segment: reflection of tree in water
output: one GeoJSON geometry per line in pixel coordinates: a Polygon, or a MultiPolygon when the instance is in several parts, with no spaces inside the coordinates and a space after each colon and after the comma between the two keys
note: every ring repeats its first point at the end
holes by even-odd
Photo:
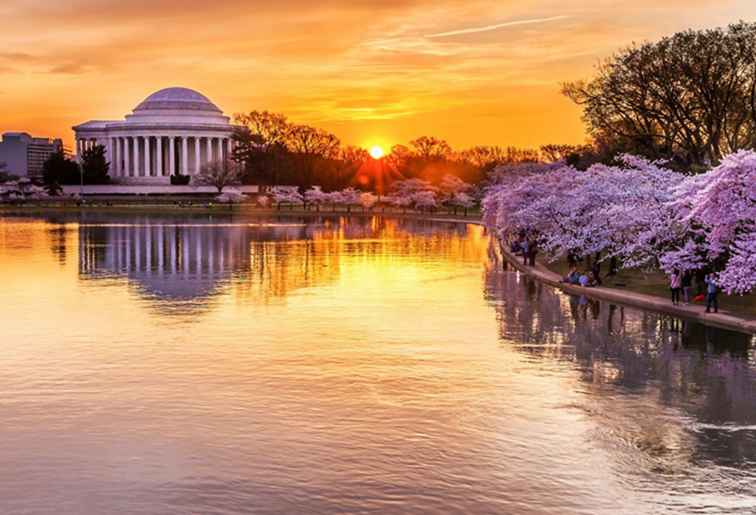
{"type": "Polygon", "coordinates": [[[637,463],[638,471],[673,472],[697,463],[702,475],[708,465],[743,467],[756,459],[756,362],[750,336],[656,314],[568,295],[515,272],[501,271],[500,265],[486,273],[486,297],[496,311],[502,341],[529,355],[538,366],[548,367],[550,363],[572,362],[579,373],[583,403],[574,407],[597,419],[602,432],[592,437],[605,439],[607,445],[617,446],[619,442],[639,451],[646,463],[637,463]]]}
{"type": "Polygon", "coordinates": [[[66,264],[68,236],[68,231],[72,229],[62,222],[58,224],[50,224],[47,228],[47,233],[49,240],[50,250],[62,267],[66,264]]]}

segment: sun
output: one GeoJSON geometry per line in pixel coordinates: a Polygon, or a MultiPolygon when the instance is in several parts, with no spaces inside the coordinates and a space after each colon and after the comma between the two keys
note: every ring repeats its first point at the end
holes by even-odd
{"type": "Polygon", "coordinates": [[[375,145],[370,148],[369,153],[370,154],[372,158],[377,160],[380,159],[385,156],[385,152],[383,148],[381,146],[375,145]]]}

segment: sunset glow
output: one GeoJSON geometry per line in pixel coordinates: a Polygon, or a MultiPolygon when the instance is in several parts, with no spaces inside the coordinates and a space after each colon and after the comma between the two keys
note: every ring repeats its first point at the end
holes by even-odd
{"type": "Polygon", "coordinates": [[[585,136],[579,108],[560,94],[560,83],[591,77],[595,63],[634,41],[652,40],[688,28],[713,27],[756,16],[756,4],[748,0],[719,1],[641,0],[621,7],[614,3],[581,0],[558,4],[545,0],[529,0],[517,3],[476,0],[330,2],[324,5],[296,0],[269,3],[228,0],[213,3],[158,0],[151,2],[74,0],[64,3],[6,0],[0,8],[4,26],[0,56],[0,131],[24,130],[36,135],[62,137],[69,146],[74,142],[71,126],[89,119],[119,119],[152,92],[170,86],[185,86],[205,93],[228,115],[257,109],[284,113],[292,120],[332,131],[346,144],[357,145],[377,134],[389,142],[405,143],[424,134],[444,138],[455,148],[484,144],[533,147],[545,143],[582,143],[585,136]]]}
{"type": "Polygon", "coordinates": [[[369,152],[372,158],[377,160],[382,158],[383,156],[384,158],[385,153],[384,149],[381,147],[376,145],[370,148],[369,152]]]}

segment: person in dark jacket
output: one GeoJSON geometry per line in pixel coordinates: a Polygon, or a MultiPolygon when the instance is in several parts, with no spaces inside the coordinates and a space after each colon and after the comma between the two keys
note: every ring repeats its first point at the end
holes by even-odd
{"type": "Polygon", "coordinates": [[[718,293],[718,287],[715,281],[713,273],[706,276],[705,283],[707,287],[706,294],[706,313],[709,313],[711,308],[713,308],[715,313],[719,312],[718,311],[718,301],[717,297],[718,293]]]}

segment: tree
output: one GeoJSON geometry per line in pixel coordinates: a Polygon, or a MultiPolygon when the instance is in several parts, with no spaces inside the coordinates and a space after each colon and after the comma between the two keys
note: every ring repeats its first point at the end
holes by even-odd
{"type": "Polygon", "coordinates": [[[563,93],[583,108],[583,117],[591,134],[600,146],[613,149],[614,154],[632,152],[654,159],[661,158],[671,160],[676,167],[700,171],[720,161],[723,156],[741,149],[753,148],[756,137],[756,24],[741,22],[722,29],[681,32],[657,42],[630,47],[599,66],[597,76],[589,82],[576,82],[563,85],[563,93]]]}
{"type": "Polygon", "coordinates": [[[434,137],[422,136],[410,142],[410,146],[413,150],[414,154],[418,157],[425,160],[441,160],[450,157],[452,153],[452,149],[446,141],[434,137]]]}
{"type": "Polygon", "coordinates": [[[305,192],[303,197],[306,204],[314,205],[319,212],[320,205],[327,203],[330,199],[329,195],[323,192],[320,186],[313,186],[305,192]]]}
{"type": "Polygon", "coordinates": [[[359,201],[364,210],[369,210],[373,208],[378,201],[378,197],[372,193],[368,192],[360,194],[359,201]]]}
{"type": "Polygon", "coordinates": [[[81,181],[80,169],[78,164],[67,156],[61,147],[58,151],[50,155],[43,165],[43,180],[46,185],[70,185],[79,184],[81,181]]]}
{"type": "Polygon", "coordinates": [[[539,156],[537,151],[526,149],[521,149],[511,146],[507,147],[493,146],[477,146],[458,152],[457,159],[469,163],[485,172],[503,164],[511,164],[525,162],[535,162],[539,161],[539,156]]]}
{"type": "Polygon", "coordinates": [[[220,195],[224,187],[228,186],[240,184],[240,178],[242,174],[242,168],[238,163],[230,159],[225,159],[221,160],[213,160],[203,165],[194,180],[198,184],[216,187],[220,195]]]}
{"type": "Polygon", "coordinates": [[[717,281],[728,293],[747,293],[756,287],[756,207],[756,153],[749,151],[741,151],[724,158],[721,165],[701,176],[688,178],[678,189],[674,207],[681,216],[681,222],[688,224],[689,236],[683,244],[662,256],[661,261],[666,271],[706,268],[718,273],[717,281]]]}
{"type": "Polygon", "coordinates": [[[0,184],[11,181],[15,181],[19,179],[18,176],[7,172],[7,164],[4,162],[0,162],[0,184]]]}
{"type": "Polygon", "coordinates": [[[287,204],[295,205],[304,203],[303,195],[298,192],[298,188],[295,186],[277,186],[271,189],[271,195],[275,203],[278,210],[280,210],[282,204],[287,204]]]}
{"type": "Polygon", "coordinates": [[[244,165],[244,178],[247,183],[256,180],[265,184],[278,184],[281,178],[285,173],[289,159],[286,141],[292,127],[284,115],[265,111],[252,111],[246,114],[235,114],[235,121],[240,127],[234,133],[235,146],[234,159],[244,165]]]}
{"type": "Polygon", "coordinates": [[[316,168],[319,162],[330,159],[337,159],[341,141],[336,136],[323,130],[304,125],[292,126],[287,138],[287,148],[295,155],[295,159],[298,164],[298,184],[302,193],[314,183],[316,176],[316,168]]]}
{"type": "Polygon", "coordinates": [[[468,210],[473,207],[475,203],[473,198],[465,192],[458,192],[454,194],[453,198],[448,201],[448,204],[453,207],[454,213],[456,216],[457,209],[460,208],[464,210],[465,217],[468,213],[468,210]]]}
{"type": "Polygon", "coordinates": [[[594,165],[584,172],[563,164],[541,171],[531,168],[498,176],[498,181],[487,188],[483,201],[484,221],[502,241],[525,235],[538,239],[542,249],[553,258],[567,255],[571,258],[590,257],[615,260],[623,267],[661,267],[665,272],[710,271],[716,273],[717,283],[729,293],[748,293],[756,286],[756,151],[742,151],[725,157],[719,166],[701,175],[686,176],[636,156],[621,156],[622,166],[594,165]]]}
{"type": "Polygon", "coordinates": [[[110,178],[108,174],[109,170],[109,164],[105,155],[105,147],[102,145],[95,145],[83,152],[80,165],[83,175],[83,180],[84,184],[106,184],[110,183],[110,178]]]}
{"type": "Polygon", "coordinates": [[[440,197],[442,201],[447,201],[453,198],[456,194],[469,191],[472,189],[472,185],[468,184],[459,178],[451,174],[447,174],[443,178],[439,186],[440,197]]]}

